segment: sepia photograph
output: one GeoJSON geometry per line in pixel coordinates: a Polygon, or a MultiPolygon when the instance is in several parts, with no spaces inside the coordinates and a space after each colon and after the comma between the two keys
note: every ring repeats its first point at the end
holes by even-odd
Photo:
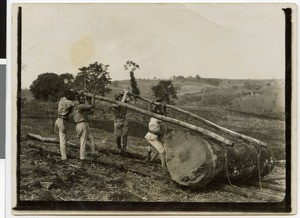
{"type": "Polygon", "coordinates": [[[70,211],[80,214],[205,214],[245,213],[258,214],[290,214],[295,212],[295,145],[295,137],[292,132],[295,101],[292,97],[295,87],[295,35],[297,17],[296,5],[287,3],[48,3],[13,3],[11,7],[11,114],[12,210],[16,213],[28,213],[37,214],[44,210],[50,214],[59,211],[65,215],[70,211]]]}

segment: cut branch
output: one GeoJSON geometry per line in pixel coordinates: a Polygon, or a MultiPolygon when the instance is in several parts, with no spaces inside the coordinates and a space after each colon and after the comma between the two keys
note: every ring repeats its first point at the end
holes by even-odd
{"type": "MultiPolygon", "coordinates": [[[[49,138],[43,137],[39,135],[28,133],[27,136],[32,139],[38,140],[44,142],[54,143],[59,144],[59,140],[55,138],[49,138]]],[[[67,142],[67,146],[68,145],[72,147],[76,147],[76,148],[78,147],[75,143],[69,142],[67,142]]]]}
{"type": "MultiPolygon", "coordinates": [[[[59,140],[55,138],[49,138],[40,136],[40,135],[28,133],[28,135],[27,133],[28,138],[41,141],[42,142],[59,144],[59,140]]],[[[129,158],[136,159],[140,160],[140,161],[145,159],[145,156],[135,153],[127,152],[126,156],[129,158]]],[[[109,148],[101,148],[97,150],[102,153],[109,153],[114,155],[118,155],[119,153],[119,152],[113,149],[109,148]]],[[[69,142],[67,142],[67,145],[72,148],[79,149],[79,145],[78,147],[75,143],[69,142]]],[[[161,162],[157,159],[152,162],[153,163],[159,163],[161,162]]]]}

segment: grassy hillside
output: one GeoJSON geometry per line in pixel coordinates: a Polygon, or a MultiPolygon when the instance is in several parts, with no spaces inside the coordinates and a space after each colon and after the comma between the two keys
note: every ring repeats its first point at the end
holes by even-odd
{"type": "MultiPolygon", "coordinates": [[[[173,82],[177,89],[178,97],[175,101],[175,105],[186,107],[191,109],[195,109],[199,107],[214,107],[256,115],[274,118],[284,119],[284,80],[237,80],[215,79],[207,79],[203,78],[198,81],[194,78],[186,78],[184,79],[174,79],[173,82]]],[[[159,80],[155,80],[137,79],[138,86],[141,90],[141,95],[152,100],[153,96],[151,89],[152,86],[158,84],[159,80]]],[[[124,89],[130,89],[130,83],[129,79],[124,81],[119,81],[117,86],[111,85],[112,93],[108,96],[112,97],[114,93],[122,91],[124,89]]]]}
{"type": "MultiPolygon", "coordinates": [[[[217,79],[202,78],[197,81],[194,77],[190,78],[180,78],[173,79],[174,86],[177,88],[177,92],[178,98],[174,101],[176,105],[190,109],[197,109],[200,107],[211,107],[218,108],[265,117],[269,118],[284,119],[284,114],[285,110],[284,105],[284,80],[239,80],[217,79]]],[[[154,98],[151,87],[158,84],[159,80],[151,79],[137,79],[137,83],[143,97],[150,99],[154,98]]],[[[129,80],[125,80],[121,81],[113,81],[112,85],[108,86],[113,90],[107,97],[113,97],[116,93],[120,92],[124,89],[131,89],[129,80]]],[[[33,98],[29,90],[27,89],[22,91],[22,96],[28,100],[32,100],[33,98]]]]}
{"type": "MultiPolygon", "coordinates": [[[[190,190],[179,186],[168,178],[161,175],[159,162],[149,163],[143,161],[146,156],[148,144],[144,137],[148,130],[149,117],[129,111],[127,116],[129,125],[128,152],[136,157],[125,157],[117,153],[113,130],[114,126],[112,108],[110,104],[98,101],[93,113],[89,115],[90,128],[95,140],[97,158],[84,162],[79,162],[79,141],[76,135],[74,122],[72,113],[68,123],[68,140],[78,145],[73,147],[68,146],[68,162],[62,162],[58,145],[31,140],[27,137],[27,133],[38,134],[42,136],[57,138],[57,134],[53,129],[57,114],[57,102],[44,102],[33,100],[29,90],[23,90],[22,97],[27,99],[22,106],[21,111],[20,176],[20,200],[48,200],[53,201],[60,200],[75,201],[79,200],[90,201],[115,201],[182,202],[268,202],[267,197],[247,197],[223,190],[223,184],[227,184],[228,180],[217,183],[213,181],[201,189],[190,190]]],[[[277,117],[269,118],[270,113],[277,112],[283,116],[284,108],[283,83],[279,81],[254,81],[202,79],[198,81],[189,79],[181,81],[174,79],[174,83],[178,90],[178,98],[175,103],[219,125],[266,142],[277,160],[285,160],[286,156],[285,131],[285,122],[277,117]]],[[[241,188],[284,198],[285,193],[258,187],[241,181],[231,181],[241,188]]],[[[157,84],[159,80],[137,80],[142,95],[148,98],[153,98],[150,87],[157,84]]],[[[109,97],[125,88],[130,88],[130,81],[120,81],[117,86],[110,86],[113,90],[109,97]]],[[[274,168],[269,177],[279,177],[285,175],[285,167],[280,165],[274,168]]],[[[209,130],[214,129],[190,118],[186,121],[209,130]]],[[[187,117],[168,110],[168,115],[181,120],[186,120],[187,117]]],[[[275,184],[285,187],[285,180],[279,180],[275,184]]],[[[147,104],[137,101],[138,106],[145,108],[147,104]]],[[[169,128],[177,129],[180,127],[167,124],[169,128]]],[[[89,149],[87,149],[88,157],[90,157],[89,149]]]]}

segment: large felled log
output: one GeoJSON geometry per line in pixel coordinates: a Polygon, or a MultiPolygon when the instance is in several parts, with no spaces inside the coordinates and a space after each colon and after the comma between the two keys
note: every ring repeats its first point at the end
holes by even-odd
{"type": "Polygon", "coordinates": [[[238,142],[232,147],[223,145],[215,141],[203,137],[199,135],[191,135],[189,132],[180,130],[175,130],[169,134],[165,141],[167,164],[172,179],[178,183],[185,186],[198,187],[204,186],[214,178],[219,178],[223,181],[232,180],[246,180],[261,178],[270,173],[274,166],[275,160],[271,151],[269,148],[259,147],[250,143],[238,142]]]}
{"type": "MultiPolygon", "coordinates": [[[[254,138],[244,135],[228,129],[220,126],[212,122],[201,117],[196,114],[190,112],[177,107],[173,105],[168,105],[167,103],[166,107],[178,112],[188,115],[206,124],[207,125],[219,130],[224,133],[226,133],[233,136],[247,141],[256,143],[261,146],[266,147],[267,145],[266,143],[254,138]]],[[[146,102],[150,102],[150,100],[144,98],[138,95],[131,93],[130,94],[137,98],[142,100],[146,102]]],[[[159,104],[155,102],[152,104],[154,104],[158,105],[159,104]]]]}
{"type": "MultiPolygon", "coordinates": [[[[218,177],[222,179],[241,180],[246,180],[256,178],[261,178],[265,175],[271,172],[274,166],[274,158],[271,152],[268,148],[261,146],[257,146],[252,143],[237,141],[234,147],[225,145],[233,145],[233,141],[227,139],[219,135],[205,129],[172,118],[159,115],[136,107],[125,103],[101,96],[95,96],[95,98],[104,101],[122,106],[144,115],[150,116],[185,128],[201,134],[193,136],[183,130],[174,131],[168,135],[166,142],[167,165],[171,176],[173,180],[182,185],[200,187],[205,185],[210,182],[213,178],[218,177]]],[[[86,97],[93,97],[92,94],[83,92],[86,97]]]]}
{"type": "MultiPolygon", "coordinates": [[[[194,131],[204,136],[212,139],[224,144],[231,146],[233,146],[233,142],[232,141],[221,136],[210,131],[194,125],[168,117],[153,113],[149,111],[145,110],[139,108],[126,103],[123,103],[119,101],[114,100],[110,98],[105,97],[96,95],[95,98],[99,100],[119,105],[127,108],[141,114],[159,119],[160,120],[180,126],[194,131]]],[[[84,95],[88,97],[93,97],[93,94],[88,93],[84,92],[80,92],[84,95]]]]}

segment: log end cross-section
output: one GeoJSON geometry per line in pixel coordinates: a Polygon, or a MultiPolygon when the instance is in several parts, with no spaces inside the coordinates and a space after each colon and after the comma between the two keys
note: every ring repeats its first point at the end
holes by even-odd
{"type": "Polygon", "coordinates": [[[181,130],[175,130],[169,133],[165,141],[167,164],[172,179],[181,185],[192,187],[202,187],[209,183],[213,178],[218,177],[225,181],[229,179],[237,180],[254,179],[262,177],[270,173],[274,166],[274,158],[272,153],[269,148],[258,147],[249,143],[239,143],[232,147],[223,144],[207,138],[205,138],[198,134],[192,135],[187,131],[181,130]]]}
{"type": "Polygon", "coordinates": [[[218,159],[216,155],[213,151],[212,145],[201,137],[197,136],[191,136],[188,132],[184,131],[173,131],[166,140],[166,149],[167,165],[172,179],[181,185],[193,187],[194,186],[203,186],[207,184],[215,175],[220,170],[218,166],[218,159]]]}

